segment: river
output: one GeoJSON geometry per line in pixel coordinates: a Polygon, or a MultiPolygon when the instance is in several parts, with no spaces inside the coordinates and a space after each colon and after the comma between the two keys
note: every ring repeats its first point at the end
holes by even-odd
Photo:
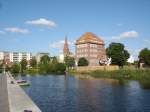
{"type": "Polygon", "coordinates": [[[78,78],[74,76],[68,75],[67,76],[61,75],[37,75],[31,76],[27,75],[22,78],[25,79],[29,81],[31,85],[23,88],[25,91],[32,99],[42,111],[43,112],[150,112],[150,89],[143,89],[137,81],[128,81],[124,84],[120,84],[119,81],[110,79],[96,79],[78,78]]]}

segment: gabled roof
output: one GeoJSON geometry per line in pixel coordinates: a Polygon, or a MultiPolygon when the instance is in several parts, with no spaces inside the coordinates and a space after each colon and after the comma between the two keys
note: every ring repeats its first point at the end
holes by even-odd
{"type": "Polygon", "coordinates": [[[102,44],[104,44],[104,41],[100,38],[96,36],[96,35],[91,32],[87,32],[81,36],[76,42],[76,44],[80,44],[89,43],[102,44]]]}

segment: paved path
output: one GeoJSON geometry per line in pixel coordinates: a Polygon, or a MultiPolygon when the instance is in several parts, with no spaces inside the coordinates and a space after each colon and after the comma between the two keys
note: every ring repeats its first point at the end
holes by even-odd
{"type": "Polygon", "coordinates": [[[41,111],[29,97],[24,91],[16,82],[14,78],[8,75],[7,76],[7,80],[8,90],[8,94],[9,108],[10,112],[24,112],[24,110],[32,110],[32,112],[41,112],[41,111]],[[13,80],[15,83],[13,84],[9,83],[13,80]]]}
{"type": "Polygon", "coordinates": [[[7,82],[6,75],[0,74],[0,112],[9,112],[9,106],[8,99],[7,86],[7,82]]]}

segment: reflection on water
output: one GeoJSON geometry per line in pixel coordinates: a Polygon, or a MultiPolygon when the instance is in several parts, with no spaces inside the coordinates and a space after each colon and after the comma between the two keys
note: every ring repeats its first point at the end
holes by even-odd
{"type": "Polygon", "coordinates": [[[150,90],[148,90],[142,89],[137,81],[127,81],[129,82],[109,79],[89,79],[77,78],[73,76],[54,75],[40,76],[36,75],[38,76],[26,76],[22,78],[29,80],[31,84],[31,86],[24,88],[24,89],[28,95],[32,98],[41,109],[44,112],[136,112],[134,111],[141,112],[149,112],[150,110],[150,90]]]}
{"type": "Polygon", "coordinates": [[[142,88],[145,89],[150,89],[150,78],[147,79],[145,78],[143,79],[142,79],[139,81],[142,88]]]}

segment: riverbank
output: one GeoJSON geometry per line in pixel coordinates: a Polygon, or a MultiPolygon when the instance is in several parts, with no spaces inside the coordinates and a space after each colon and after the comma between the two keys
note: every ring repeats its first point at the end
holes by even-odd
{"type": "MultiPolygon", "coordinates": [[[[121,68],[117,70],[109,71],[104,70],[88,71],[81,71],[79,72],[75,69],[69,69],[69,72],[68,70],[67,74],[80,75],[84,77],[102,78],[106,78],[121,79],[121,78],[126,79],[135,80],[146,79],[150,79],[150,70],[149,68],[145,69],[132,68],[128,67],[123,67],[125,68],[121,68]]],[[[37,69],[31,68],[33,69],[29,69],[25,71],[24,70],[24,74],[34,75],[38,74],[42,74],[44,75],[53,73],[51,74],[66,74],[65,72],[57,71],[53,72],[49,72],[47,73],[39,71],[39,69],[37,69]]]]}
{"type": "Polygon", "coordinates": [[[112,71],[100,71],[96,70],[98,71],[86,72],[78,72],[75,70],[70,70],[69,73],[70,74],[77,76],[79,78],[86,78],[90,79],[94,78],[101,79],[101,78],[114,79],[118,80],[120,84],[125,84],[126,81],[131,80],[135,80],[139,81],[139,82],[142,87],[142,88],[146,89],[150,89],[150,69],[146,68],[148,69],[141,69],[133,68],[131,69],[127,68],[123,68],[118,70],[112,71]]]}
{"type": "Polygon", "coordinates": [[[79,74],[85,76],[89,76],[97,78],[112,78],[119,79],[121,78],[135,80],[139,80],[143,78],[149,78],[150,80],[150,69],[141,69],[133,68],[135,69],[131,68],[133,69],[125,68],[121,68],[118,70],[110,71],[98,70],[90,72],[78,72],[74,69],[75,70],[70,70],[69,73],[72,74],[79,74]]]}

